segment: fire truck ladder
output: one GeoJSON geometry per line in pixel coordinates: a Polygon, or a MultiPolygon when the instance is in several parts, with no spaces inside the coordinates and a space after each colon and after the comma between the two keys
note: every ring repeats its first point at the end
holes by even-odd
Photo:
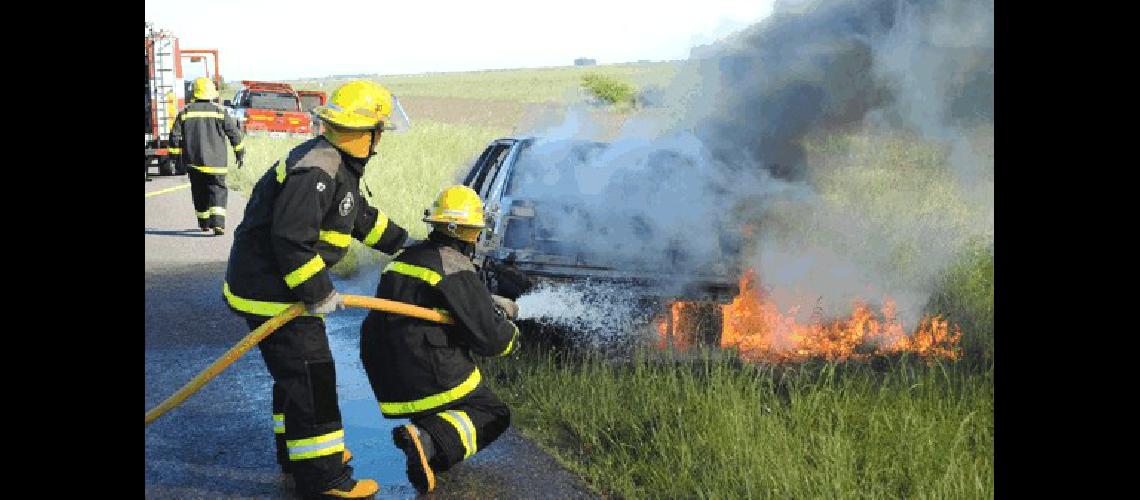
{"type": "MultiPolygon", "coordinates": [[[[155,111],[156,125],[159,135],[156,139],[168,132],[174,118],[168,114],[167,95],[174,92],[175,68],[163,66],[164,56],[172,56],[173,52],[158,52],[159,44],[155,42],[153,58],[154,83],[152,87],[152,101],[155,111]]],[[[173,44],[168,42],[163,44],[167,50],[173,50],[173,44]]]]}

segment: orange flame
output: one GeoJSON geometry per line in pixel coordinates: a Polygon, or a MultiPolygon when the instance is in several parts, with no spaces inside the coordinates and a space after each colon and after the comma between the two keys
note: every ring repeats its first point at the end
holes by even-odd
{"type": "MultiPolygon", "coordinates": [[[[757,288],[755,271],[749,269],[740,280],[740,293],[732,303],[720,306],[724,317],[720,347],[736,349],[743,360],[759,362],[796,362],[814,358],[832,360],[864,359],[870,356],[907,352],[913,353],[925,359],[941,358],[953,360],[960,356],[958,345],[962,333],[955,324],[952,335],[947,321],[938,316],[923,318],[914,333],[909,335],[901,322],[897,319],[893,301],[886,300],[878,316],[866,303],[856,302],[850,317],[826,321],[817,316],[808,323],[800,323],[796,318],[799,307],[794,307],[782,314],[765,291],[757,288]]],[[[685,331],[687,312],[695,305],[679,301],[671,304],[669,317],[658,322],[658,346],[663,348],[671,346],[686,349],[692,341],[684,335],[668,336],[670,320],[676,331],[685,331]]]]}

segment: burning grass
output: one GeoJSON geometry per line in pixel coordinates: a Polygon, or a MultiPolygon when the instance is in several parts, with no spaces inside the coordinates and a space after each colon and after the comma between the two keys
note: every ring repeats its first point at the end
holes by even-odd
{"type": "Polygon", "coordinates": [[[886,300],[878,313],[865,303],[856,303],[849,317],[826,320],[819,310],[807,324],[796,320],[799,305],[786,312],[781,312],[765,291],[757,286],[755,272],[749,270],[741,280],[740,293],[732,303],[723,306],[724,326],[720,346],[737,350],[742,358],[749,361],[784,362],[818,358],[835,361],[860,360],[872,356],[909,352],[925,359],[956,359],[961,355],[957,346],[962,334],[960,329],[937,315],[923,318],[915,331],[909,332],[896,316],[894,303],[886,300]]]}

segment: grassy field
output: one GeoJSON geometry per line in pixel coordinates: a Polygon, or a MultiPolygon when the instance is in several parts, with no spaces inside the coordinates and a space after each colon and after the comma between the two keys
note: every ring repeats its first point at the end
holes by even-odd
{"type": "Polygon", "coordinates": [[[871,364],[810,364],[787,368],[741,364],[725,356],[709,356],[695,361],[673,362],[652,351],[628,364],[617,364],[592,357],[570,361],[556,359],[553,354],[528,350],[518,359],[490,360],[483,365],[498,394],[513,407],[515,425],[609,497],[625,498],[992,498],[994,494],[993,455],[993,369],[979,372],[954,365],[927,365],[902,358],[871,364]]]}
{"type": "MultiPolygon", "coordinates": [[[[977,189],[965,190],[948,166],[946,149],[911,138],[877,136],[864,133],[834,133],[810,138],[805,145],[822,204],[803,212],[797,206],[774,207],[768,229],[811,243],[845,244],[851,236],[831,225],[836,214],[855,214],[875,237],[868,264],[894,270],[900,280],[931,280],[936,290],[926,308],[962,325],[967,362],[927,365],[907,358],[843,364],[810,363],[793,367],[742,365],[724,353],[688,362],[670,360],[666,353],[647,351],[631,363],[616,364],[588,356],[566,360],[546,351],[525,350],[519,358],[486,361],[487,378],[514,409],[516,426],[606,495],[633,498],[993,498],[993,257],[992,210],[992,178],[972,186],[988,187],[989,204],[977,202],[977,189]],[[955,251],[933,275],[926,259],[931,244],[946,244],[921,229],[932,227],[951,238],[955,251]]],[[[420,238],[427,232],[419,217],[439,188],[455,180],[490,140],[513,132],[520,119],[583,97],[575,90],[586,71],[615,75],[639,85],[664,83],[677,69],[670,63],[378,77],[404,99],[415,124],[408,134],[386,136],[365,177],[369,201],[420,238]]],[[[260,174],[301,139],[248,138],[246,168],[230,173],[231,186],[246,193],[260,174]]],[[[381,257],[354,242],[348,255],[333,271],[344,274],[381,257]]],[[[335,88],[336,80],[301,82],[300,88],[335,88]]]]}
{"type": "MultiPolygon", "coordinates": [[[[540,68],[535,69],[422,74],[418,75],[381,75],[370,77],[387,86],[399,97],[443,97],[527,103],[540,103],[549,102],[566,103],[580,100],[586,95],[579,91],[581,77],[589,72],[622,79],[639,87],[666,85],[676,74],[680,65],[675,62],[657,62],[653,63],[601,65],[596,66],[540,68]]],[[[330,91],[350,78],[329,78],[316,80],[301,80],[290,82],[298,88],[330,91]]]]}

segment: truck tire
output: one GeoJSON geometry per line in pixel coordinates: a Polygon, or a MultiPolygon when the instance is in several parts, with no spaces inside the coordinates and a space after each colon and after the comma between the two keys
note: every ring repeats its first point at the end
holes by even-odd
{"type": "Polygon", "coordinates": [[[173,160],[168,157],[159,160],[159,173],[164,176],[176,175],[175,164],[173,160]]]}
{"type": "Polygon", "coordinates": [[[187,174],[187,168],[184,163],[179,161],[176,159],[171,159],[170,162],[174,171],[174,175],[179,175],[179,176],[187,174]]]}

